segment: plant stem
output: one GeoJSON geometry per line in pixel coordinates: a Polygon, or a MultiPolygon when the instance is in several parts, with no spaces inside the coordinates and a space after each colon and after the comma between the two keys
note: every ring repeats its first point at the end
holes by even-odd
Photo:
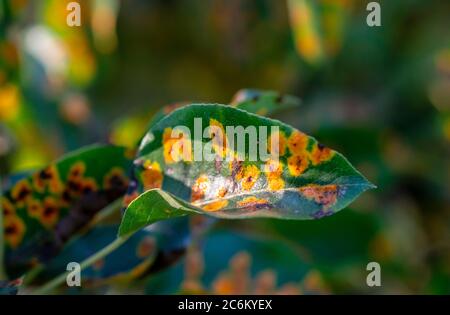
{"type": "MultiPolygon", "coordinates": [[[[122,205],[122,198],[118,198],[118,199],[102,209],[98,213],[88,225],[86,228],[87,231],[97,224],[110,216],[122,205]]],[[[38,265],[26,273],[24,278],[23,285],[27,286],[31,284],[32,282],[45,268],[43,265],[38,265]]]]}
{"type": "Polygon", "coordinates": [[[5,248],[4,235],[4,214],[2,206],[1,199],[3,195],[3,185],[1,175],[0,177],[0,280],[7,280],[7,278],[4,266],[4,252],[5,248]]]}
{"type": "MultiPolygon", "coordinates": [[[[102,249],[86,259],[80,264],[80,271],[90,266],[96,262],[100,259],[106,256],[112,252],[123,244],[129,239],[131,235],[128,235],[123,237],[119,237],[114,241],[102,249]]],[[[40,288],[30,293],[39,295],[48,293],[60,285],[65,281],[67,276],[70,272],[69,271],[63,273],[45,284],[40,288]]]]}

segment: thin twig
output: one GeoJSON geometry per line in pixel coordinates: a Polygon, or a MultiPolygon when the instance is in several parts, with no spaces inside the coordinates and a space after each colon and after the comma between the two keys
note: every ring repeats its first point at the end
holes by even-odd
{"type": "MultiPolygon", "coordinates": [[[[114,241],[102,249],[83,261],[80,265],[80,271],[92,265],[99,260],[112,252],[123,244],[129,239],[131,235],[123,237],[119,237],[114,241]]],[[[33,294],[40,295],[49,293],[56,288],[65,282],[67,277],[71,273],[68,271],[61,274],[52,280],[48,282],[38,289],[30,293],[33,294]]]]}

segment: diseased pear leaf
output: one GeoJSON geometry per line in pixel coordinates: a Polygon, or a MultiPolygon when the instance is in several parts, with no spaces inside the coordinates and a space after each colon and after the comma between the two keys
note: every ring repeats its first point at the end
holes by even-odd
{"type": "Polygon", "coordinates": [[[128,157],[125,148],[107,145],[95,145],[73,152],[45,168],[15,182],[10,189],[6,190],[1,198],[1,203],[4,215],[5,257],[5,263],[7,272],[10,277],[20,276],[29,269],[38,263],[45,263],[59,253],[63,245],[76,233],[88,223],[97,212],[118,198],[125,194],[128,184],[128,175],[132,162],[128,157]]]}
{"type": "Polygon", "coordinates": [[[320,144],[313,138],[283,123],[228,106],[215,104],[193,104],[175,111],[152,127],[144,138],[134,163],[135,186],[140,187],[145,191],[157,188],[138,197],[138,192],[128,196],[129,206],[124,215],[120,230],[120,235],[131,233],[146,225],[169,218],[196,213],[208,214],[215,217],[226,218],[272,217],[288,219],[314,219],[330,215],[345,207],[364,191],[374,187],[339,153],[320,144]],[[238,142],[238,137],[248,149],[251,143],[261,144],[265,142],[271,143],[271,138],[279,138],[278,146],[274,148],[269,144],[269,157],[253,160],[248,151],[237,150],[230,144],[238,142]],[[247,127],[256,129],[257,139],[249,139],[248,133],[240,136],[228,134],[228,127],[240,125],[245,131],[247,127]],[[172,134],[176,126],[183,126],[183,133],[172,134]],[[219,132],[227,136],[224,141],[218,141],[219,132]],[[279,159],[272,159],[274,150],[279,152],[279,159]],[[201,161],[196,155],[199,151],[203,152],[201,161]],[[211,127],[210,132],[203,133],[205,127],[211,127]],[[264,139],[262,130],[266,130],[268,138],[264,139]],[[240,152],[242,161],[237,157],[240,152]]]}

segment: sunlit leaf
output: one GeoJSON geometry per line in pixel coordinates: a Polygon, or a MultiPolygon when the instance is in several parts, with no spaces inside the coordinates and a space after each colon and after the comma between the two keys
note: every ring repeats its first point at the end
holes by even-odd
{"type": "MultiPolygon", "coordinates": [[[[131,203],[125,213],[120,229],[120,235],[131,233],[148,224],[174,217],[197,213],[208,214],[215,217],[226,218],[272,217],[288,219],[313,219],[330,215],[345,207],[364,191],[374,187],[339,153],[320,144],[313,138],[285,124],[224,105],[193,104],[173,112],[150,129],[142,143],[135,164],[133,185],[150,191],[141,195],[129,195],[127,201],[131,203]],[[215,134],[209,134],[213,137],[202,137],[203,127],[214,126],[225,131],[227,126],[235,126],[238,124],[244,128],[250,127],[266,127],[272,132],[271,127],[278,127],[276,134],[279,138],[279,160],[272,159],[251,161],[248,152],[241,152],[244,156],[244,160],[240,162],[228,139],[237,141],[233,135],[228,134],[224,145],[217,146],[215,134]],[[176,139],[171,136],[172,129],[181,124],[191,132],[190,136],[185,133],[176,139]],[[205,153],[207,148],[212,149],[213,159],[196,160],[195,148],[205,153]],[[190,149],[178,153],[180,145],[190,149]],[[200,136],[195,129],[201,129],[200,136]]],[[[244,136],[245,148],[249,148],[250,142],[249,136],[244,136]]],[[[262,131],[257,131],[259,137],[262,131]]]]}

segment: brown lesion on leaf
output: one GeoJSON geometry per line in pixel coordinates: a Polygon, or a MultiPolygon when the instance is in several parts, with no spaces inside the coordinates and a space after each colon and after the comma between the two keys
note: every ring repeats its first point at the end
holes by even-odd
{"type": "Polygon", "coordinates": [[[323,206],[324,209],[328,209],[336,203],[340,193],[340,186],[333,184],[328,185],[309,185],[304,187],[298,188],[301,194],[308,199],[312,200],[316,203],[323,206]]]}
{"type": "Polygon", "coordinates": [[[237,206],[240,208],[243,208],[247,210],[258,210],[271,208],[271,204],[268,200],[264,199],[261,198],[261,199],[254,196],[249,196],[251,197],[247,197],[242,200],[237,202],[237,206]]]}

